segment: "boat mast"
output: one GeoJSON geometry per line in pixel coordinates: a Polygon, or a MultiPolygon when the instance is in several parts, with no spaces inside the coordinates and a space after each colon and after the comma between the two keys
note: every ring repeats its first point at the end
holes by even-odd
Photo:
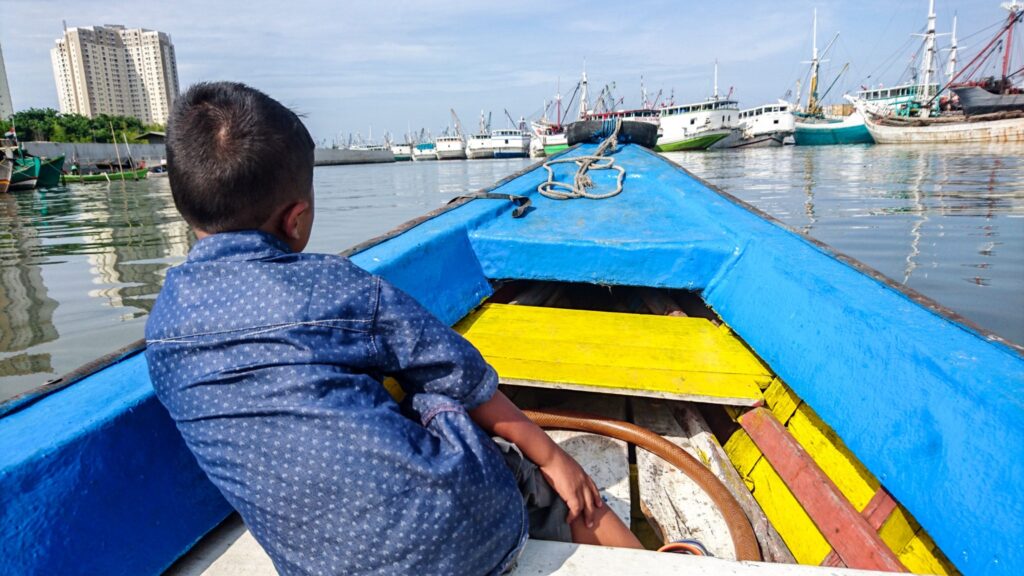
{"type": "Polygon", "coordinates": [[[1019,18],[1019,14],[1024,6],[1019,0],[1014,0],[1011,2],[1006,2],[1002,4],[1003,8],[1009,11],[1009,21],[1007,27],[1007,39],[1004,54],[1002,68],[1002,83],[1000,93],[1005,93],[1010,87],[1009,77],[1008,77],[1012,45],[1013,41],[1013,33],[1016,22],[1019,18]]]}
{"type": "Polygon", "coordinates": [[[713,98],[714,102],[719,100],[718,73],[718,61],[716,57],[714,65],[714,75],[713,98]]]}
{"type": "Polygon", "coordinates": [[[588,83],[586,71],[586,63],[584,59],[584,64],[581,82],[581,94],[578,118],[580,120],[584,120],[587,114],[589,105],[588,98],[588,83]]]}
{"type": "Polygon", "coordinates": [[[811,67],[811,74],[807,107],[806,113],[810,114],[815,114],[818,107],[818,97],[817,93],[819,66],[819,57],[817,43],[817,11],[815,7],[813,15],[812,38],[813,45],[811,67]]]}
{"type": "Polygon", "coordinates": [[[930,0],[929,5],[929,12],[926,32],[924,35],[924,57],[921,66],[921,74],[923,78],[923,86],[924,90],[923,94],[919,94],[918,101],[922,103],[930,101],[931,98],[930,89],[935,73],[935,59],[936,17],[934,9],[934,0],[930,0]]]}
{"type": "Polygon", "coordinates": [[[562,124],[562,114],[561,107],[562,97],[560,91],[560,76],[557,82],[556,95],[557,110],[556,108],[556,123],[560,128],[562,124]]]}
{"type": "Polygon", "coordinates": [[[958,57],[958,42],[956,34],[957,28],[957,16],[954,14],[951,36],[951,42],[949,50],[949,58],[946,73],[946,77],[950,82],[956,74],[957,59],[958,57]]]}

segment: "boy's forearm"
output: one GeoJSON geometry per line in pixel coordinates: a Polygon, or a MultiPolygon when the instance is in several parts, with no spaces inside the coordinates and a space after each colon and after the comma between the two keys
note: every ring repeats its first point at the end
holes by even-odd
{"type": "Polygon", "coordinates": [[[500,391],[496,391],[490,400],[470,411],[471,418],[488,433],[498,436],[516,445],[526,457],[539,466],[543,466],[548,463],[559,449],[546,433],[534,423],[500,391]]]}

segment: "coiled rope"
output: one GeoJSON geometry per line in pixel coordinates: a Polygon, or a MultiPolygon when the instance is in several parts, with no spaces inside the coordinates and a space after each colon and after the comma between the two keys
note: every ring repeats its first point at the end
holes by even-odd
{"type": "Polygon", "coordinates": [[[559,200],[565,200],[579,198],[587,198],[597,200],[610,198],[622,192],[625,173],[625,168],[614,165],[614,158],[603,156],[609,149],[614,150],[617,144],[618,138],[622,123],[621,117],[615,121],[615,128],[611,135],[604,140],[593,154],[568,158],[551,160],[542,164],[549,174],[547,180],[539,185],[537,189],[540,194],[548,198],[559,200]],[[594,187],[594,183],[588,174],[589,170],[604,170],[611,169],[618,171],[616,188],[610,192],[602,194],[591,193],[587,190],[594,187]],[[560,163],[575,163],[578,167],[572,183],[556,181],[552,165],[560,163]]]}

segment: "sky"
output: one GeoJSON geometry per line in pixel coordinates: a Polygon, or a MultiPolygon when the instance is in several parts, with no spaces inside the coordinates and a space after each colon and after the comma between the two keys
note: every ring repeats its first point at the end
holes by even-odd
{"type": "MultiPolygon", "coordinates": [[[[592,96],[612,82],[625,107],[639,106],[641,75],[652,98],[662,89],[662,103],[672,94],[676,103],[699,102],[712,94],[714,61],[719,61],[719,87],[748,108],[784,97],[806,73],[811,50],[811,12],[817,7],[820,48],[840,32],[822,72],[825,87],[847,62],[851,65],[831,92],[837,98],[845,91],[905,79],[906,64],[920,45],[910,34],[924,30],[928,0],[748,0],[629,2],[527,0],[508,2],[477,0],[362,1],[162,0],[0,0],[0,38],[15,109],[58,106],[49,51],[62,31],[62,20],[70,27],[114,24],[160,30],[172,35],[182,91],[197,81],[234,80],[259,88],[301,113],[318,143],[345,141],[350,133],[378,139],[388,130],[397,137],[424,127],[436,135],[451,123],[449,109],[455,109],[466,132],[474,132],[482,109],[492,112],[494,129],[506,126],[505,109],[514,117],[537,117],[559,87],[567,100],[586,64],[592,96]]],[[[939,33],[948,32],[957,13],[962,62],[992,36],[992,25],[1006,16],[996,0],[936,0],[939,33]]]]}

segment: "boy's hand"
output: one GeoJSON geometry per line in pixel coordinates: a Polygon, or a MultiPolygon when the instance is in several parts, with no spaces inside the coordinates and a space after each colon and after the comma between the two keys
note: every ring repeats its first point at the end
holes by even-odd
{"type": "Polygon", "coordinates": [[[587,528],[593,528],[593,517],[595,508],[603,508],[603,502],[598,489],[593,481],[575,460],[559,447],[552,452],[550,461],[539,467],[542,474],[551,486],[567,504],[569,511],[566,521],[571,524],[582,514],[587,528]]]}
{"type": "Polygon", "coordinates": [[[570,456],[499,391],[489,400],[469,412],[476,423],[489,433],[499,436],[515,444],[531,462],[536,463],[545,479],[569,507],[568,523],[572,523],[582,514],[587,527],[593,528],[594,509],[603,507],[603,501],[595,484],[575,460],[570,456]]]}

